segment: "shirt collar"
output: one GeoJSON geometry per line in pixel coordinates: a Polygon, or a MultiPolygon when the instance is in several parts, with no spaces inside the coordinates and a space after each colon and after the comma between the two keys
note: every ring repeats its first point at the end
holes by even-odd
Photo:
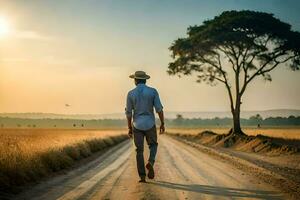
{"type": "Polygon", "coordinates": [[[140,83],[135,86],[137,87],[142,87],[146,85],[144,83],[140,83]]]}

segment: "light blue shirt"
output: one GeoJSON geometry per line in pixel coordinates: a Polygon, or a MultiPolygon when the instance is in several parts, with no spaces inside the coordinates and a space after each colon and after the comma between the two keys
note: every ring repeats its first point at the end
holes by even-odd
{"type": "Polygon", "coordinates": [[[136,129],[143,130],[148,130],[152,128],[155,124],[155,118],[153,108],[154,107],[156,112],[158,112],[162,111],[163,107],[160,101],[159,95],[156,89],[149,87],[144,84],[138,84],[134,89],[128,92],[125,112],[127,116],[128,117],[132,116],[133,113],[133,125],[136,129]]]}

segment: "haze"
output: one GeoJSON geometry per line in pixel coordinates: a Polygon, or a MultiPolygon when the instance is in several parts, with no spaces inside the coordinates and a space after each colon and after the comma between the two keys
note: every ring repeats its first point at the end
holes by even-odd
{"type": "MultiPolygon", "coordinates": [[[[203,84],[196,83],[193,77],[179,78],[175,76],[168,76],[166,72],[168,64],[171,60],[168,48],[174,40],[185,35],[188,26],[198,24],[217,15],[226,10],[237,10],[248,9],[274,13],[276,17],[291,24],[294,30],[300,31],[300,3],[296,1],[257,1],[218,0],[208,1],[173,1],[169,0],[159,1],[81,1],[77,0],[69,1],[28,1],[0,0],[0,15],[5,28],[1,30],[0,43],[0,112],[41,112],[77,114],[89,113],[94,114],[123,112],[127,92],[134,87],[133,82],[127,77],[136,70],[143,70],[152,76],[148,83],[158,89],[166,111],[224,111],[229,110],[229,104],[226,92],[223,85],[213,87],[203,84]]],[[[300,73],[291,71],[283,66],[272,72],[273,79],[271,83],[260,80],[255,81],[249,88],[244,97],[242,110],[260,110],[280,108],[300,109],[300,73]]]]}

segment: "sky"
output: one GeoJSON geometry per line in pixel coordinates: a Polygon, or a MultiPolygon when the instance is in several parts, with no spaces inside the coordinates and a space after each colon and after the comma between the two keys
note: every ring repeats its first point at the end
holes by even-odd
{"type": "MultiPolygon", "coordinates": [[[[177,38],[186,36],[187,27],[191,25],[199,25],[205,20],[210,19],[226,10],[253,10],[274,13],[275,17],[291,24],[293,30],[300,31],[300,2],[296,0],[267,0],[263,1],[255,0],[248,1],[244,0],[187,0],[183,1],[171,0],[83,0],[45,0],[41,1],[25,0],[0,0],[0,112],[37,112],[75,114],[92,114],[119,113],[124,111],[126,95],[134,86],[133,81],[127,77],[136,70],[145,70],[151,77],[147,84],[158,89],[165,111],[229,111],[229,100],[224,86],[220,84],[214,87],[204,84],[195,83],[195,77],[184,77],[170,76],[166,73],[168,64],[172,60],[168,48],[177,38]]],[[[292,72],[283,65],[272,72],[273,79],[271,83],[258,79],[249,86],[243,98],[242,110],[259,110],[287,108],[292,109],[300,109],[300,72],[292,72]]]]}

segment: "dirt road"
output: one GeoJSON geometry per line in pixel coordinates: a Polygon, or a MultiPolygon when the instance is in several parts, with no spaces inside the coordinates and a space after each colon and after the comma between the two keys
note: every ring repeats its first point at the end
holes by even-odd
{"type": "MultiPolygon", "coordinates": [[[[196,149],[173,139],[167,136],[161,136],[159,139],[159,147],[156,165],[155,164],[156,175],[155,179],[145,184],[138,183],[138,178],[136,168],[134,147],[131,141],[126,141],[114,147],[104,154],[95,160],[81,167],[66,174],[54,178],[44,183],[38,185],[34,188],[20,195],[17,199],[41,199],[45,200],[50,199],[119,199],[192,199],[278,199],[286,199],[277,189],[264,183],[249,173],[238,170],[227,163],[223,163],[196,149]]],[[[146,157],[149,151],[145,147],[146,157]]]]}

